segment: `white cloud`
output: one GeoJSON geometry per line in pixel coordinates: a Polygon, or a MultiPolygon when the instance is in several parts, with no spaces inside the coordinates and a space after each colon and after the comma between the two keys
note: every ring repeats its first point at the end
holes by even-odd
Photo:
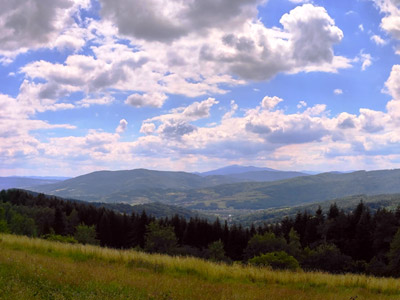
{"type": "Polygon", "coordinates": [[[157,128],[157,133],[165,139],[169,139],[180,140],[182,136],[183,136],[197,130],[197,128],[189,122],[210,117],[210,110],[212,106],[218,103],[214,98],[209,98],[201,102],[195,102],[186,107],[181,107],[174,109],[168,114],[162,115],[145,120],[143,122],[141,129],[141,133],[150,134],[156,131],[156,122],[161,124],[157,128]]]}
{"type": "Polygon", "coordinates": [[[160,93],[140,94],[135,93],[137,94],[131,94],[125,101],[125,103],[131,105],[135,107],[141,107],[148,106],[157,107],[161,107],[167,98],[166,94],[160,93]]]}
{"type": "Polygon", "coordinates": [[[300,109],[304,107],[307,107],[307,103],[304,101],[299,101],[298,105],[297,103],[297,108],[300,109]]]}
{"type": "Polygon", "coordinates": [[[280,98],[275,96],[273,97],[265,96],[262,101],[261,104],[261,106],[265,109],[269,110],[273,110],[279,103],[283,101],[284,100],[280,98]]]}
{"type": "Polygon", "coordinates": [[[205,30],[215,28],[222,29],[231,28],[257,17],[257,5],[263,2],[258,0],[247,0],[241,1],[221,0],[217,1],[211,0],[196,0],[186,1],[172,0],[168,1],[160,0],[138,0],[134,1],[124,0],[100,0],[101,4],[101,14],[103,18],[111,20],[116,24],[121,35],[128,36],[149,41],[165,42],[169,43],[175,40],[195,32],[201,33],[205,30]]]}
{"type": "Polygon", "coordinates": [[[109,96],[103,96],[105,97],[97,98],[87,98],[77,101],[76,104],[77,107],[82,107],[87,108],[93,105],[108,105],[114,102],[115,99],[109,96]]]}
{"type": "Polygon", "coordinates": [[[343,90],[341,89],[336,89],[333,91],[335,95],[339,95],[343,94],[343,90]]]}
{"type": "Polygon", "coordinates": [[[68,56],[64,63],[54,63],[43,61],[32,62],[21,68],[20,72],[30,81],[45,81],[41,84],[42,94],[51,99],[61,95],[66,96],[76,92],[83,92],[82,105],[86,99],[97,99],[99,94],[115,97],[114,93],[131,94],[126,98],[126,103],[136,107],[150,106],[161,107],[167,99],[167,94],[184,95],[190,97],[196,97],[207,94],[219,94],[226,93],[229,86],[242,85],[248,80],[267,80],[282,72],[291,73],[320,71],[337,73],[338,69],[351,67],[351,60],[341,56],[334,56],[333,45],[340,42],[344,35],[324,8],[307,4],[295,8],[281,18],[282,28],[267,28],[257,18],[257,4],[264,2],[256,0],[237,1],[233,3],[227,0],[217,2],[209,0],[177,1],[170,1],[164,5],[159,0],[145,1],[104,1],[102,9],[103,20],[86,20],[85,29],[74,23],[60,31],[51,47],[68,48],[76,53],[68,56]],[[156,20],[151,28],[137,22],[143,17],[138,12],[135,18],[131,18],[130,10],[141,6],[144,12],[150,9],[147,21],[156,20]],[[92,41],[91,49],[93,54],[82,55],[77,52],[88,40],[92,41]],[[177,21],[182,17],[189,25],[184,28],[184,32],[174,31],[174,24],[183,25],[177,21]],[[168,31],[167,35],[158,36],[153,31],[166,22],[171,25],[162,28],[168,31]],[[116,11],[118,3],[127,8],[122,11],[116,11]],[[119,39],[123,36],[128,37],[130,44],[119,39]],[[106,21],[111,19],[115,24],[106,21]]]}
{"type": "Polygon", "coordinates": [[[280,23],[284,26],[282,30],[275,28],[270,29],[266,28],[259,22],[247,23],[241,31],[224,34],[220,45],[204,45],[201,51],[201,58],[215,68],[236,74],[245,79],[260,80],[268,80],[280,72],[294,73],[319,71],[328,72],[337,72],[338,69],[351,67],[349,59],[333,55],[333,45],[340,42],[343,37],[343,33],[334,23],[324,8],[309,4],[297,7],[281,17],[280,23]]]}
{"type": "Polygon", "coordinates": [[[383,39],[383,38],[378,35],[373,35],[372,37],[371,35],[371,39],[376,45],[381,46],[383,46],[387,44],[387,41],[383,39]]]}
{"type": "Polygon", "coordinates": [[[33,101],[31,103],[27,102],[27,98],[20,96],[17,98],[13,98],[7,95],[0,94],[0,111],[2,112],[0,115],[0,163],[4,166],[15,162],[15,160],[22,160],[39,155],[39,152],[41,148],[41,143],[35,136],[31,135],[32,131],[40,130],[71,129],[75,129],[75,127],[68,124],[49,124],[48,122],[40,120],[32,119],[32,117],[40,106],[33,101]]]}
{"type": "Polygon", "coordinates": [[[386,89],[387,87],[387,91],[395,100],[400,100],[400,65],[394,65],[392,68],[390,75],[385,84],[386,89]]]}
{"type": "Polygon", "coordinates": [[[361,70],[364,71],[369,67],[372,65],[372,58],[370,54],[366,53],[364,53],[361,51],[359,55],[354,61],[360,61],[362,65],[361,66],[361,70]]]}
{"type": "Polygon", "coordinates": [[[127,127],[128,123],[125,119],[121,119],[117,128],[116,129],[116,133],[120,134],[124,132],[125,132],[125,131],[127,127]]]}
{"type": "Polygon", "coordinates": [[[153,123],[143,123],[141,127],[140,132],[143,133],[147,135],[151,134],[155,131],[156,127],[157,126],[153,123]]]}
{"type": "Polygon", "coordinates": [[[395,0],[373,0],[380,9],[381,12],[386,15],[382,18],[380,26],[384,30],[394,37],[396,39],[400,39],[400,14],[399,3],[395,0]]]}
{"type": "MultiPolygon", "coordinates": [[[[62,17],[43,19],[43,26],[49,30],[28,38],[22,35],[20,41],[1,31],[8,28],[0,17],[0,33],[4,34],[5,43],[0,46],[1,53],[10,53],[2,61],[11,59],[11,53],[44,47],[66,51],[66,60],[57,63],[38,61],[30,63],[20,69],[18,76],[25,75],[18,97],[0,95],[0,161],[7,164],[22,157],[41,158],[43,163],[64,161],[74,165],[81,164],[83,170],[105,166],[153,166],[157,164],[163,168],[181,168],[179,161],[200,166],[201,162],[242,161],[258,160],[278,164],[276,160],[286,167],[325,164],[340,164],[350,167],[359,164],[362,158],[382,150],[382,156],[396,155],[395,148],[400,140],[400,135],[397,129],[400,123],[400,75],[399,66],[394,66],[385,86],[394,98],[387,105],[387,113],[361,108],[358,114],[342,113],[332,117],[326,105],[320,104],[307,107],[306,101],[300,101],[297,106],[300,111],[289,114],[283,107],[280,97],[266,97],[255,107],[242,110],[233,100],[228,108],[219,112],[220,120],[213,113],[218,100],[211,98],[181,107],[143,121],[140,131],[143,135],[130,142],[121,142],[120,135],[127,127],[127,121],[122,119],[118,127],[110,133],[92,129],[82,136],[67,136],[38,139],[32,130],[75,129],[70,124],[54,124],[34,119],[36,113],[45,111],[88,107],[92,105],[107,105],[126,94],[125,103],[136,107],[162,107],[170,94],[194,97],[226,93],[230,87],[243,84],[248,80],[267,80],[280,73],[315,72],[335,72],[359,62],[363,71],[373,63],[372,55],[361,52],[356,61],[335,54],[334,46],[343,40],[343,33],[324,8],[309,4],[299,6],[282,16],[279,27],[268,28],[257,18],[257,5],[262,2],[254,0],[234,1],[230,0],[148,1],[102,0],[102,20],[86,20],[84,25],[70,17],[79,1],[69,2],[69,9],[62,9],[60,1],[56,1],[47,9],[62,17]],[[133,18],[131,11],[142,5],[144,9],[133,18]],[[83,94],[82,99],[69,100],[72,93],[83,94]],[[79,51],[84,45],[92,50],[84,55],[79,51]],[[122,10],[117,10],[118,5],[124,5],[122,10]]],[[[396,37],[396,11],[391,5],[385,16],[394,20],[382,20],[382,27],[396,37]]],[[[18,7],[20,16],[25,9],[17,2],[8,6],[18,7]]]]}
{"type": "Polygon", "coordinates": [[[73,29],[64,31],[73,22],[72,15],[82,8],[88,8],[91,1],[67,0],[31,0],[29,1],[2,1],[1,5],[0,20],[0,60],[4,63],[9,63],[20,53],[26,52],[30,49],[36,49],[42,47],[72,47],[76,49],[82,46],[82,41],[78,42],[76,32],[72,33],[73,29]]]}

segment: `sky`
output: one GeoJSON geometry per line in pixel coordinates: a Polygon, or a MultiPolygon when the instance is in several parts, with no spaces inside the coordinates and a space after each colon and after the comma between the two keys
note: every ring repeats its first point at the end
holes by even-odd
{"type": "Polygon", "coordinates": [[[114,170],[142,168],[179,171],[204,171],[234,164],[259,166],[282,170],[333,171],[388,169],[400,168],[400,0],[356,0],[340,1],[316,0],[0,0],[0,146],[0,176],[75,176],[98,170],[114,170]]]}

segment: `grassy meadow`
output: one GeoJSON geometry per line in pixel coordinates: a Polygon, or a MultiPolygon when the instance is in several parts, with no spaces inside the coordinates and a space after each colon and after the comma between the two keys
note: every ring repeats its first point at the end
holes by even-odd
{"type": "Polygon", "coordinates": [[[389,278],[378,278],[352,274],[340,275],[333,275],[322,273],[275,271],[236,264],[232,265],[218,264],[190,257],[172,257],[161,255],[152,255],[130,250],[123,251],[90,246],[64,244],[37,239],[4,234],[0,234],[0,299],[134,299],[159,300],[218,299],[272,299],[320,300],[325,299],[358,299],[400,299],[400,280],[389,278]]]}

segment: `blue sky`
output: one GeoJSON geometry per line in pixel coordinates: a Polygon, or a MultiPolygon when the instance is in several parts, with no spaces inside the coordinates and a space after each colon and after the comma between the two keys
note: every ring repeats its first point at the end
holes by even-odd
{"type": "Polygon", "coordinates": [[[102,169],[112,170],[142,168],[165,170],[204,171],[232,164],[253,165],[284,170],[302,170],[317,171],[400,168],[400,0],[353,0],[349,1],[257,0],[31,0],[27,1],[9,1],[0,13],[0,176],[19,175],[33,175],[74,176],[102,169]]]}

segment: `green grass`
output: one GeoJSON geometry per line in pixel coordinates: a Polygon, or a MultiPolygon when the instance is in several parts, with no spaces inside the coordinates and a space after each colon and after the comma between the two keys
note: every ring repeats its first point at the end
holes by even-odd
{"type": "Polygon", "coordinates": [[[183,300],[194,299],[301,299],[307,300],[320,299],[349,299],[356,296],[358,300],[365,299],[400,299],[400,283],[398,279],[372,277],[357,275],[333,275],[322,273],[275,271],[236,264],[232,265],[217,264],[190,257],[172,257],[160,255],[153,255],[132,251],[121,251],[91,246],[73,245],[10,235],[0,235],[0,299],[127,299],[166,300],[179,299],[183,300]]]}

